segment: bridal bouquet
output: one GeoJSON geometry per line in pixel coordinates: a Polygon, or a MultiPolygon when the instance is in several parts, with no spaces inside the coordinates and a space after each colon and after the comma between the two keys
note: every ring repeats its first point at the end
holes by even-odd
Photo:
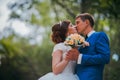
{"type": "Polygon", "coordinates": [[[73,47],[72,48],[81,46],[86,47],[84,46],[89,46],[89,43],[84,40],[86,39],[82,36],[76,33],[69,35],[64,42],[65,44],[65,45],[73,47]]]}

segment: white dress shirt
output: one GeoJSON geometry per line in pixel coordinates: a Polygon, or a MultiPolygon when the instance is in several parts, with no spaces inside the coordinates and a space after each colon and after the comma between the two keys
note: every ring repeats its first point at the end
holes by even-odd
{"type": "MultiPolygon", "coordinates": [[[[82,57],[82,53],[80,53],[78,57],[77,64],[81,64],[82,57]]],[[[93,30],[91,31],[87,34],[87,37],[89,37],[96,31],[93,30]]]]}

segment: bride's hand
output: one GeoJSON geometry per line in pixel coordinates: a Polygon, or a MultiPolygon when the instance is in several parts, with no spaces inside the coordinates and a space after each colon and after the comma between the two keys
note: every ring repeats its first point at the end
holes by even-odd
{"type": "Polygon", "coordinates": [[[68,58],[67,54],[66,57],[65,56],[64,60],[69,62],[70,60],[70,58],[68,58]]]}

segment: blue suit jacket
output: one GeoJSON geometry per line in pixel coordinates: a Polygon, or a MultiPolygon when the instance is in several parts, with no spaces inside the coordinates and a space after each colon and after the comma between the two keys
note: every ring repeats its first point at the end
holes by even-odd
{"type": "Polygon", "coordinates": [[[88,37],[86,41],[88,41],[90,45],[90,46],[84,48],[80,47],[79,49],[80,53],[84,54],[82,56],[81,64],[77,64],[76,68],[76,72],[80,80],[101,80],[103,79],[103,75],[104,65],[108,63],[110,59],[110,54],[109,41],[107,35],[103,32],[97,32],[93,33],[90,37],[88,37]]]}

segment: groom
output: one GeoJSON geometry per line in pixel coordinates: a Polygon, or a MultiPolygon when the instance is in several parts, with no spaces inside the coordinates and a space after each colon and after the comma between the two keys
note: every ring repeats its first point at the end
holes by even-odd
{"type": "Polygon", "coordinates": [[[87,37],[86,41],[88,41],[90,45],[91,46],[88,46],[83,48],[81,47],[77,49],[79,50],[75,49],[72,49],[68,52],[67,57],[67,59],[72,60],[76,60],[77,62],[76,70],[76,74],[77,74],[80,80],[103,80],[103,73],[105,64],[109,63],[110,58],[110,54],[109,41],[107,35],[103,32],[96,32],[93,28],[94,24],[94,20],[92,16],[88,13],[82,13],[84,14],[79,14],[76,18],[75,22],[76,24],[76,28],[79,34],[81,34],[87,37]]]}

